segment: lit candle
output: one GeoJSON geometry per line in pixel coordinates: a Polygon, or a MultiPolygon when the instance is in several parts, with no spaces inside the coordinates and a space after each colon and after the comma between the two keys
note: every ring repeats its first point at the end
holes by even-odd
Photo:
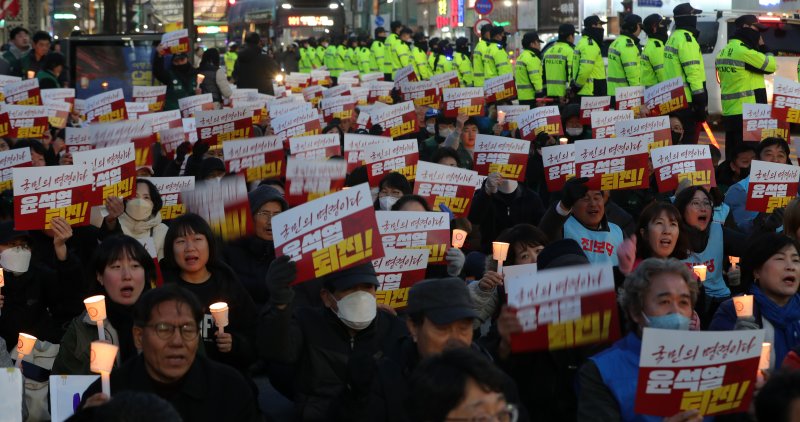
{"type": "Polygon", "coordinates": [[[467,236],[467,232],[463,230],[459,229],[454,229],[452,236],[452,246],[459,249],[463,247],[465,241],[467,236]]]}
{"type": "Polygon", "coordinates": [[[35,78],[35,72],[33,70],[29,70],[28,72],[27,70],[27,75],[28,79],[32,79],[35,78]]]}
{"type": "Polygon", "coordinates": [[[729,260],[731,264],[731,269],[736,269],[736,265],[740,262],[740,258],[738,257],[733,256],[729,256],[729,260]]]}
{"type": "Polygon", "coordinates": [[[28,334],[23,333],[19,333],[17,349],[18,356],[17,363],[18,368],[22,368],[22,361],[25,356],[31,354],[37,340],[37,338],[28,334]]]}
{"type": "Polygon", "coordinates": [[[559,141],[560,145],[567,145],[569,140],[567,139],[569,138],[559,138],[559,141]]]}
{"type": "Polygon", "coordinates": [[[706,278],[707,270],[707,266],[705,265],[693,265],[693,270],[695,274],[698,278],[700,282],[704,282],[706,278]]]}
{"type": "Polygon", "coordinates": [[[197,77],[197,86],[199,87],[203,82],[205,78],[205,75],[203,74],[198,74],[197,77]]]}
{"type": "Polygon", "coordinates": [[[497,114],[498,119],[498,124],[503,125],[505,122],[506,112],[504,111],[498,111],[497,114]]]}
{"type": "Polygon", "coordinates": [[[109,85],[108,82],[103,82],[102,81],[101,86],[103,90],[107,90],[109,85]]]}
{"type": "Polygon", "coordinates": [[[502,274],[502,269],[503,263],[506,259],[509,246],[509,243],[501,242],[493,242],[493,257],[498,263],[497,272],[502,274]]]}
{"type": "MultiPolygon", "coordinates": [[[[4,285],[4,275],[3,270],[4,269],[0,268],[0,294],[2,290],[2,288],[4,285]]],[[[0,315],[2,315],[2,310],[0,307],[0,315]]]]}
{"type": "Polygon", "coordinates": [[[771,361],[771,343],[765,342],[762,344],[762,348],[759,363],[759,372],[770,369],[771,361]]]}
{"type": "Polygon", "coordinates": [[[229,324],[228,317],[228,310],[229,312],[228,304],[224,302],[217,302],[209,306],[210,311],[218,328],[218,333],[224,333],[224,328],[229,324]]]}
{"type": "Polygon", "coordinates": [[[110,389],[110,372],[112,371],[118,351],[118,347],[112,344],[101,341],[95,341],[91,343],[90,358],[90,370],[101,374],[102,392],[109,397],[111,396],[110,389]]]}
{"type": "Polygon", "coordinates": [[[744,295],[742,296],[737,296],[732,298],[737,316],[737,318],[749,318],[753,316],[753,295],[744,295]]]}
{"type": "Polygon", "coordinates": [[[89,316],[92,321],[96,322],[97,326],[99,340],[105,341],[104,322],[106,318],[106,314],[105,297],[102,295],[96,295],[83,300],[89,316]]]}

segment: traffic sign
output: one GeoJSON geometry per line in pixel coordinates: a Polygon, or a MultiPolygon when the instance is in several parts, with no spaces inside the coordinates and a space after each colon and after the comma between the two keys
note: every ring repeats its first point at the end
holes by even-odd
{"type": "Polygon", "coordinates": [[[483,25],[493,23],[488,19],[484,18],[480,18],[482,19],[477,20],[473,28],[473,29],[475,33],[480,38],[481,34],[480,30],[483,25]]]}
{"type": "Polygon", "coordinates": [[[379,27],[384,25],[385,22],[383,17],[379,15],[375,17],[375,25],[379,27]]]}
{"type": "Polygon", "coordinates": [[[638,0],[636,4],[640,7],[654,7],[659,8],[663,6],[663,4],[662,0],[638,0]]]}
{"type": "Polygon", "coordinates": [[[481,15],[487,15],[491,13],[493,9],[493,0],[476,0],[474,8],[477,13],[481,15]]]}

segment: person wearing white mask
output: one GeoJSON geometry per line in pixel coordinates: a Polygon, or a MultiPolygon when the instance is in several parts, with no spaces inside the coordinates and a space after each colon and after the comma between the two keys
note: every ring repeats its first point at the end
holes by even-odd
{"type": "Polygon", "coordinates": [[[419,145],[420,159],[430,161],[432,156],[438,148],[442,147],[445,140],[455,131],[456,119],[447,117],[442,114],[438,113],[433,117],[426,120],[426,131],[429,136],[427,139],[421,140],[419,145]]]}
{"type": "Polygon", "coordinates": [[[389,211],[399,198],[412,192],[411,186],[406,177],[399,173],[395,172],[387,173],[379,183],[379,189],[378,196],[374,204],[375,210],[389,211]]]}
{"type": "Polygon", "coordinates": [[[116,197],[107,198],[106,205],[108,213],[104,220],[101,237],[105,237],[110,233],[122,233],[138,240],[148,249],[151,247],[156,251],[159,260],[164,258],[164,241],[168,228],[162,221],[160,211],[163,205],[160,193],[153,183],[145,179],[138,179],[135,198],[124,201],[116,197]]]}
{"type": "Polygon", "coordinates": [[[372,264],[368,263],[330,274],[323,278],[320,294],[325,307],[300,307],[293,303],[295,292],[290,285],[296,278],[296,264],[283,255],[272,262],[266,276],[266,283],[270,292],[269,302],[261,312],[256,338],[260,357],[270,362],[293,365],[296,369],[294,378],[295,386],[296,421],[316,421],[331,420],[331,409],[347,388],[347,377],[370,370],[372,357],[387,354],[408,332],[404,323],[396,316],[377,305],[376,294],[379,282],[372,264]],[[354,356],[359,363],[366,359],[368,364],[349,367],[348,363],[354,356]]]}
{"type": "Polygon", "coordinates": [[[4,285],[2,289],[3,305],[0,315],[0,337],[7,339],[17,339],[20,331],[36,336],[40,340],[56,344],[60,342],[68,322],[82,311],[85,291],[80,261],[66,246],[66,242],[72,237],[73,231],[68,222],[59,216],[50,221],[53,237],[52,243],[57,260],[55,271],[39,262],[41,251],[32,251],[30,233],[13,230],[13,221],[0,222],[0,265],[3,269],[4,285]]]}

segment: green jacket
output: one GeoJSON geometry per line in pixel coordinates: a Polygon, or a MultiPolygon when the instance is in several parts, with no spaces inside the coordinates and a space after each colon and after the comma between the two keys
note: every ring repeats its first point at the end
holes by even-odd
{"type": "Polygon", "coordinates": [[[464,55],[463,53],[455,52],[453,57],[456,69],[458,73],[459,80],[461,87],[472,87],[474,82],[474,78],[473,73],[472,64],[468,56],[464,55]]]}
{"type": "Polygon", "coordinates": [[[369,48],[363,46],[358,48],[357,53],[358,61],[358,65],[359,71],[361,75],[368,73],[377,72],[381,71],[375,57],[369,48]]]}
{"type": "Polygon", "coordinates": [[[316,69],[322,66],[322,62],[323,56],[318,57],[317,52],[318,51],[314,48],[309,46],[306,50],[306,52],[311,62],[312,68],[312,69],[316,69]]]}
{"type": "Polygon", "coordinates": [[[399,65],[397,68],[394,68],[394,57],[393,60],[393,79],[396,79],[396,74],[399,69],[406,67],[412,64],[412,58],[411,51],[407,43],[403,42],[398,39],[394,44],[392,50],[398,61],[399,65]]]}
{"type": "Polygon", "coordinates": [[[473,52],[472,62],[473,66],[473,82],[475,87],[482,87],[486,78],[484,66],[484,55],[488,53],[489,44],[485,40],[481,39],[477,43],[473,52]]]}
{"type": "Polygon", "coordinates": [[[572,47],[569,43],[562,41],[557,41],[548,49],[543,54],[546,95],[550,97],[564,97],[567,91],[567,87],[571,78],[571,74],[573,66],[573,55],[574,51],[572,47]]]}
{"type": "Polygon", "coordinates": [[[576,84],[579,89],[578,95],[593,95],[594,91],[594,87],[593,80],[606,79],[605,66],[599,45],[587,35],[582,35],[574,50],[572,62],[572,81],[576,84]]]}
{"type": "Polygon", "coordinates": [[[224,54],[224,61],[226,68],[227,77],[230,78],[232,77],[232,73],[237,59],[238,57],[238,53],[229,51],[224,54]]]}
{"type": "Polygon", "coordinates": [[[325,61],[326,47],[322,46],[323,45],[318,45],[315,50],[315,56],[320,64],[319,66],[323,66],[325,65],[325,61]]]}
{"type": "Polygon", "coordinates": [[[518,58],[515,69],[515,81],[517,92],[518,100],[532,100],[539,96],[543,95],[542,63],[541,60],[535,52],[525,49],[518,58]]]}
{"type": "Polygon", "coordinates": [[[455,56],[458,53],[454,53],[454,58],[449,58],[442,54],[437,55],[435,54],[430,56],[434,59],[431,62],[432,66],[436,65],[434,69],[434,74],[441,74],[456,71],[455,56]],[[438,57],[438,63],[436,58],[438,57]]]}
{"type": "Polygon", "coordinates": [[[774,73],[777,67],[775,57],[771,54],[765,54],[751,48],[739,39],[731,39],[716,58],[715,65],[720,81],[723,116],[742,115],[744,103],[756,103],[755,90],[760,88],[759,82],[763,82],[765,74],[774,73]]]}
{"type": "Polygon", "coordinates": [[[312,64],[311,59],[308,52],[305,48],[300,48],[299,51],[300,55],[300,59],[298,63],[298,68],[299,72],[306,73],[310,73],[312,69],[312,64]]]}
{"type": "Polygon", "coordinates": [[[392,73],[391,63],[386,55],[386,48],[385,44],[381,42],[376,40],[371,45],[370,49],[379,69],[378,71],[387,74],[392,73]]]}
{"type": "Polygon", "coordinates": [[[664,62],[664,43],[658,39],[652,38],[648,38],[647,42],[643,50],[641,57],[642,83],[646,88],[667,80],[664,62]]]}
{"type": "Polygon", "coordinates": [[[338,77],[344,69],[344,64],[341,59],[337,51],[337,47],[333,45],[329,45],[325,50],[325,54],[324,65],[326,66],[332,77],[338,77]]]}
{"type": "Polygon", "coordinates": [[[407,45],[400,40],[397,34],[391,33],[387,38],[385,44],[386,51],[385,56],[391,66],[391,73],[394,75],[398,69],[404,67],[401,63],[400,53],[398,50],[401,46],[405,46],[407,51],[407,45]]]}
{"type": "Polygon", "coordinates": [[[351,51],[353,50],[343,45],[339,45],[336,51],[338,56],[342,63],[342,71],[348,71],[357,70],[357,67],[353,68],[353,63],[351,60],[351,51]]]}
{"type": "MultiPolygon", "coordinates": [[[[90,370],[90,356],[91,342],[99,340],[97,326],[91,319],[85,311],[71,321],[61,341],[59,351],[53,363],[52,374],[57,375],[94,375],[90,370]]],[[[104,323],[105,338],[117,347],[120,343],[119,334],[108,319],[104,323]]],[[[120,357],[117,353],[115,368],[120,365],[120,357]]]]}
{"type": "Polygon", "coordinates": [[[414,69],[417,76],[418,80],[429,80],[433,73],[426,53],[418,47],[414,46],[412,50],[413,62],[414,69]]]}
{"type": "Polygon", "coordinates": [[[510,63],[508,53],[498,42],[490,44],[484,57],[484,67],[485,79],[489,79],[512,72],[511,64],[510,63]]]}
{"type": "Polygon", "coordinates": [[[664,49],[665,65],[665,76],[667,80],[679,77],[683,78],[685,89],[685,94],[688,102],[692,103],[692,95],[705,92],[704,84],[706,80],[704,68],[704,63],[699,44],[692,33],[684,29],[677,29],[671,35],[668,40],[664,49]]]}
{"type": "Polygon", "coordinates": [[[40,88],[44,89],[61,88],[61,84],[58,80],[56,76],[50,71],[41,70],[36,74],[36,78],[40,81],[40,88]]]}
{"type": "Polygon", "coordinates": [[[610,45],[608,52],[608,95],[614,96],[617,87],[641,86],[641,61],[639,49],[636,41],[628,35],[622,34],[610,45]]]}

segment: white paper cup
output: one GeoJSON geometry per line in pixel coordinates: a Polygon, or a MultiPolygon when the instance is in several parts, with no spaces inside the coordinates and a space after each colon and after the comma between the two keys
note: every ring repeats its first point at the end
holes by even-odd
{"type": "Polygon", "coordinates": [[[770,368],[771,360],[771,343],[766,342],[762,343],[762,348],[759,363],[759,370],[767,370],[770,368]]]}
{"type": "Polygon", "coordinates": [[[753,295],[745,295],[743,296],[736,296],[732,298],[735,310],[738,318],[748,318],[753,316],[753,295]]]}
{"type": "Polygon", "coordinates": [[[97,373],[106,372],[111,372],[115,362],[118,351],[118,347],[112,344],[98,341],[91,342],[90,359],[90,370],[97,373]]]}
{"type": "Polygon", "coordinates": [[[225,327],[229,324],[228,316],[229,308],[226,302],[218,302],[209,306],[209,309],[215,321],[215,324],[219,327],[225,327]]]}
{"type": "Polygon", "coordinates": [[[452,246],[459,249],[463,247],[467,236],[467,232],[463,230],[459,229],[454,229],[452,236],[452,246]]]}
{"type": "Polygon", "coordinates": [[[507,258],[507,254],[509,246],[509,243],[501,242],[493,242],[493,259],[500,261],[505,261],[507,258]]]}
{"type": "Polygon", "coordinates": [[[31,335],[23,333],[19,333],[17,349],[18,354],[23,355],[27,355],[31,354],[37,340],[37,338],[31,335]]]}
{"type": "Polygon", "coordinates": [[[694,272],[695,273],[700,281],[703,282],[705,281],[707,273],[707,266],[705,265],[696,265],[692,267],[694,272]]]}
{"type": "Polygon", "coordinates": [[[106,319],[106,312],[105,299],[104,295],[97,295],[88,298],[84,300],[87,312],[92,321],[102,321],[106,319]]]}

